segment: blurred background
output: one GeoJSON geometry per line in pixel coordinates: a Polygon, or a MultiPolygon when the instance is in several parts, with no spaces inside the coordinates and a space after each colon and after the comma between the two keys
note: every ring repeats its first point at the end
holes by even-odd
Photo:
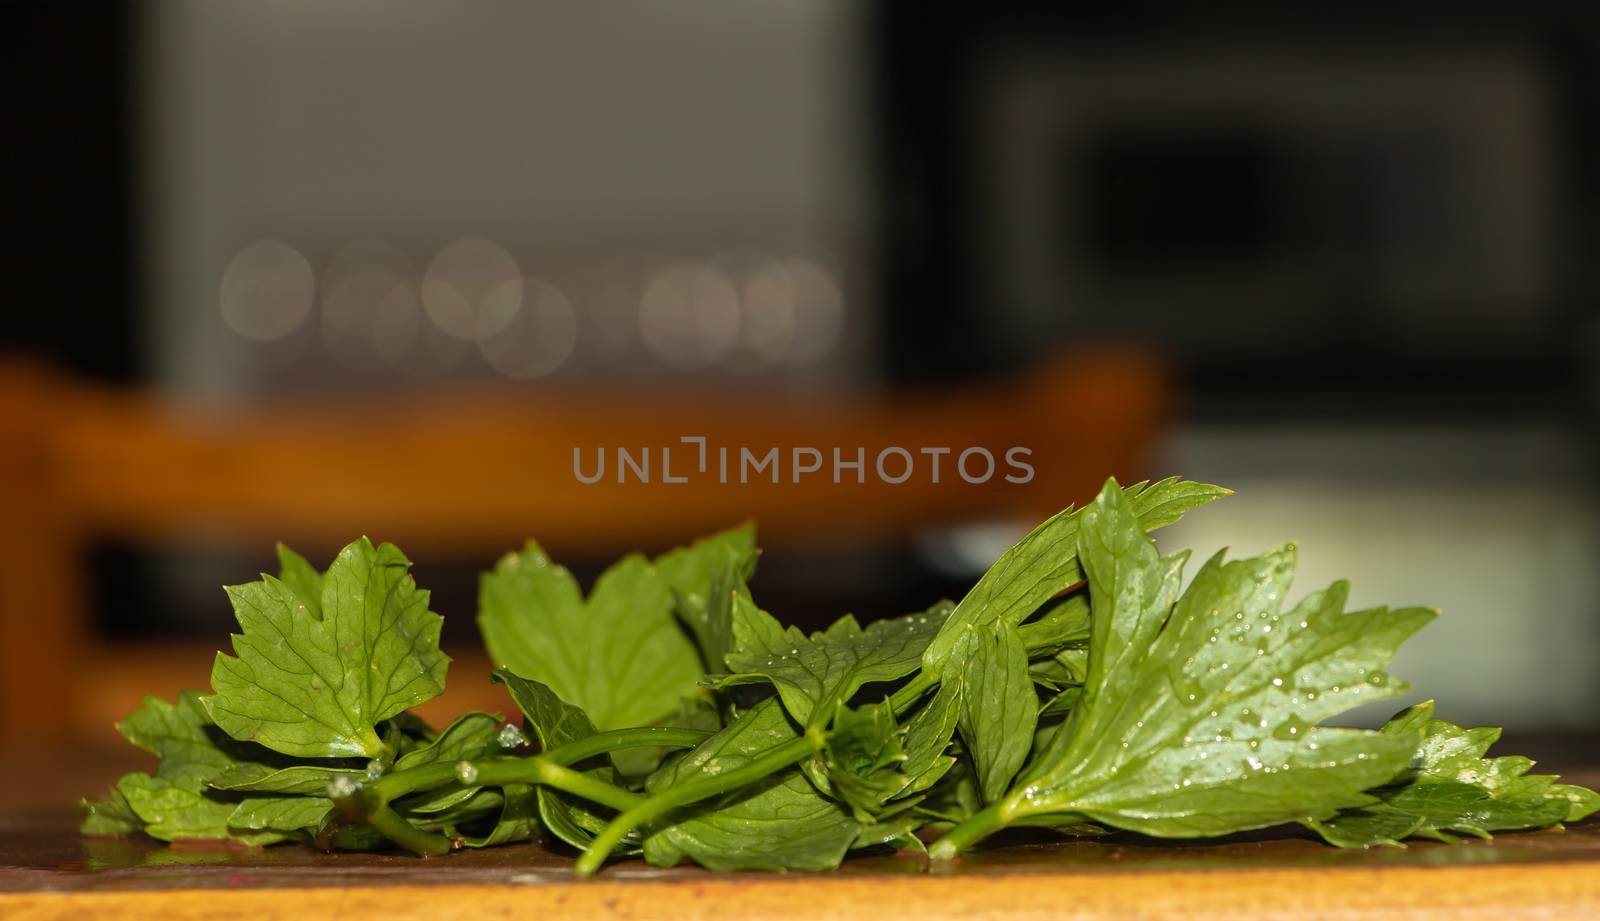
{"type": "Polygon", "coordinates": [[[1600,10],[1589,4],[1418,3],[1372,12],[1246,3],[1222,9],[1161,2],[1082,12],[985,3],[934,16],[917,4],[808,0],[568,3],[152,0],[136,4],[0,3],[0,179],[7,215],[0,237],[0,422],[7,508],[0,731],[98,736],[143,693],[200,683],[233,618],[218,587],[272,567],[272,540],[284,538],[321,563],[358,532],[398,541],[412,557],[470,677],[476,572],[531,535],[587,580],[623,551],[660,549],[752,514],[767,537],[756,596],[783,618],[817,627],[850,609],[865,618],[900,614],[963,590],[1033,520],[1092,494],[1102,478],[1182,475],[1239,491],[1160,536],[1165,546],[1253,553],[1293,538],[1301,545],[1301,591],[1349,576],[1355,604],[1423,604],[1444,609],[1394,669],[1441,702],[1441,717],[1591,738],[1600,727],[1600,512],[1594,491],[1600,317],[1591,305],[1600,239],[1600,10]],[[696,433],[751,448],[877,444],[1031,447],[1036,483],[846,484],[789,491],[717,484],[583,486],[566,473],[572,448],[659,446],[696,433]],[[76,695],[41,719],[40,699],[76,695]]]}

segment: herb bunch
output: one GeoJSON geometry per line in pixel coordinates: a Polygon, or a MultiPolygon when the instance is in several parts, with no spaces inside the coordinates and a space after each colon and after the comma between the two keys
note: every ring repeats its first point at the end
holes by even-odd
{"type": "Polygon", "coordinates": [[[849,615],[810,636],[758,608],[748,587],[757,559],[753,528],[744,525],[654,559],[630,555],[604,572],[586,597],[571,574],[531,542],[482,577],[478,625],[521,720],[472,711],[436,731],[408,711],[442,692],[448,660],[438,647],[440,622],[398,548],[356,540],[323,573],[280,546],[280,574],[227,590],[242,631],[214,664],[211,693],[148,700],[119,727],[129,741],[159,757],[156,772],[125,775],[103,800],[84,803],[85,834],[145,834],[163,840],[225,838],[256,845],[298,840],[331,850],[399,847],[426,856],[541,837],[575,848],[578,875],[594,874],[608,858],[639,854],[657,866],[689,860],[713,869],[833,869],[853,849],[892,846],[947,860],[1006,827],[1039,827],[1079,836],[1118,830],[1189,839],[1297,822],[1342,848],[1554,826],[1600,809],[1600,794],[1531,773],[1528,758],[1485,756],[1499,733],[1435,720],[1431,701],[1403,711],[1377,732],[1320,725],[1359,704],[1405,695],[1409,685],[1383,671],[1402,642],[1435,615],[1422,608],[1345,611],[1345,583],[1288,602],[1296,555],[1292,543],[1250,559],[1210,558],[1183,588],[1186,553],[1161,556],[1148,534],[1229,491],[1174,479],[1124,488],[1110,481],[1091,505],[1055,515],[1005,552],[962,600],[863,628],[849,615]]]}

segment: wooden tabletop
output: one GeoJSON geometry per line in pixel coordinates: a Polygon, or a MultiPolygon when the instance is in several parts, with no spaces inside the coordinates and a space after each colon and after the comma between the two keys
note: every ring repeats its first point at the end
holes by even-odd
{"type": "Polygon", "coordinates": [[[689,867],[656,870],[637,860],[618,863],[590,882],[570,879],[570,857],[533,844],[421,859],[398,855],[320,854],[294,845],[260,849],[205,845],[167,847],[141,840],[79,839],[67,813],[11,821],[0,828],[0,916],[10,920],[58,918],[327,918],[446,919],[483,917],[720,919],[891,918],[1094,918],[1407,917],[1600,917],[1600,822],[1591,821],[1565,830],[1501,835],[1493,841],[1342,852],[1303,836],[1263,833],[1195,846],[1124,836],[1095,841],[1016,841],[931,868],[911,854],[878,854],[854,859],[832,874],[715,874],[689,867]]]}

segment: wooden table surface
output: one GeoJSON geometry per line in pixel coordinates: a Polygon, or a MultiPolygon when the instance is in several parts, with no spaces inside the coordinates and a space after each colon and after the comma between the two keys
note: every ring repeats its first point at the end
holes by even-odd
{"type": "MultiPolygon", "coordinates": [[[[164,919],[261,917],[290,919],[530,917],[545,921],[600,918],[742,919],[1143,918],[1359,917],[1408,918],[1600,917],[1600,819],[1553,831],[1500,835],[1493,841],[1450,846],[1422,842],[1403,849],[1340,850],[1283,830],[1247,834],[1202,846],[1128,836],[1096,840],[1031,839],[980,850],[953,864],[928,866],[916,855],[880,853],[853,859],[832,874],[711,873],[691,867],[655,869],[635,859],[618,863],[590,882],[570,879],[570,856],[535,845],[511,846],[424,860],[401,855],[321,854],[293,844],[262,849],[197,844],[169,847],[144,840],[83,839],[74,831],[75,815],[54,802],[60,783],[30,809],[11,790],[0,823],[0,918],[8,920],[118,917],[164,919]]],[[[1594,783],[1600,776],[1587,771],[1568,779],[1594,783]]],[[[111,767],[90,765],[83,770],[96,775],[111,767]]]]}

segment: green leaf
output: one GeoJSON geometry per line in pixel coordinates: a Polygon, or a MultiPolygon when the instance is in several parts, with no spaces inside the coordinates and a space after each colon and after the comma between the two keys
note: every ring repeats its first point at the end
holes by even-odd
{"type": "Polygon", "coordinates": [[[941,780],[957,761],[947,752],[960,719],[962,706],[961,686],[956,682],[941,683],[933,696],[912,714],[906,723],[904,747],[906,758],[901,770],[910,779],[899,796],[908,796],[930,789],[941,780]]]}
{"type": "Polygon", "coordinates": [[[273,831],[286,833],[313,832],[320,828],[336,808],[331,800],[323,796],[291,796],[259,796],[247,797],[238,803],[227,819],[228,828],[261,831],[273,831]]]}
{"type": "MultiPolygon", "coordinates": [[[[943,675],[943,667],[966,628],[1002,621],[1014,625],[1026,619],[1053,597],[1085,578],[1078,557],[1078,534],[1081,511],[1070,507],[1044,522],[1000,556],[962,600],[924,654],[924,671],[933,676],[943,675]]],[[[1225,488],[1179,480],[1176,476],[1152,484],[1138,483],[1123,490],[1128,507],[1146,532],[1175,522],[1187,511],[1232,493],[1225,488]]]]}
{"type": "Polygon", "coordinates": [[[937,784],[930,788],[926,797],[916,806],[916,812],[939,824],[963,822],[982,809],[983,805],[974,774],[968,765],[958,762],[937,784]]]}
{"type": "Polygon", "coordinates": [[[1320,834],[1328,843],[1341,847],[1368,847],[1378,845],[1400,845],[1402,840],[1415,834],[1425,822],[1420,815],[1379,807],[1346,810],[1327,820],[1306,819],[1302,824],[1320,834]]]}
{"type": "Polygon", "coordinates": [[[1028,654],[1018,630],[1000,620],[986,626],[970,628],[956,645],[950,666],[961,688],[962,703],[959,728],[965,747],[972,758],[984,802],[996,801],[1004,795],[1031,750],[1039,706],[1029,673],[1028,654]]]}
{"type": "Polygon", "coordinates": [[[300,795],[322,795],[328,788],[329,783],[337,777],[346,777],[355,782],[364,782],[370,778],[365,769],[343,768],[304,764],[281,767],[253,762],[235,764],[209,780],[209,786],[215,789],[240,793],[270,793],[300,795]]]}
{"type": "MultiPolygon", "coordinates": [[[[471,761],[502,754],[506,748],[501,744],[503,715],[480,712],[470,712],[457,717],[435,740],[400,757],[393,766],[394,771],[408,770],[440,763],[454,763],[464,760],[471,761]]],[[[441,812],[472,797],[481,788],[476,785],[455,785],[421,793],[406,799],[402,805],[412,813],[434,813],[441,812]]]]}
{"type": "Polygon", "coordinates": [[[130,743],[160,758],[158,773],[164,779],[199,793],[211,778],[235,765],[236,757],[245,757],[248,752],[270,757],[270,753],[235,743],[215,730],[202,705],[200,694],[185,690],[173,704],[154,696],[146,696],[142,705],[116,727],[130,743]],[[232,755],[224,746],[235,750],[232,755]]]}
{"type": "Polygon", "coordinates": [[[1069,644],[1082,643],[1088,640],[1091,632],[1089,603],[1086,593],[1075,593],[1052,607],[1042,615],[1021,625],[1017,630],[1030,657],[1053,655],[1069,644]]]}
{"type": "Polygon", "coordinates": [[[851,846],[851,850],[883,846],[893,847],[897,850],[926,853],[926,846],[915,834],[916,830],[926,823],[926,818],[913,811],[905,811],[863,828],[851,846]]]}
{"type": "MultiPolygon", "coordinates": [[[[672,866],[685,856],[710,869],[826,870],[836,867],[863,828],[839,804],[819,794],[798,768],[791,768],[744,788],[683,810],[652,830],[644,842],[645,859],[657,866],[672,866]]],[[[732,724],[687,753],[668,762],[648,779],[647,790],[656,794],[684,780],[738,769],[775,746],[796,739],[799,734],[775,699],[769,698],[741,715],[732,724]]]]}
{"type": "Polygon", "coordinates": [[[1078,704],[1082,695],[1082,686],[1073,686],[1064,689],[1049,699],[1039,712],[1040,721],[1053,717],[1060,717],[1069,714],[1078,704]]]}
{"type": "Polygon", "coordinates": [[[668,725],[680,728],[694,729],[712,733],[722,728],[724,724],[716,706],[706,699],[700,697],[680,698],[677,713],[669,720],[668,725]]]}
{"type": "Polygon", "coordinates": [[[655,724],[673,712],[678,698],[692,694],[702,673],[698,654],[674,617],[672,590],[648,560],[633,554],[601,574],[587,600],[582,597],[575,579],[565,568],[555,564],[531,541],[521,553],[507,555],[481,580],[478,622],[493,660],[514,674],[546,684],[560,699],[582,709],[600,730],[655,724]]]}
{"type": "MultiPolygon", "coordinates": [[[[504,668],[494,671],[493,680],[504,684],[525,716],[528,728],[534,733],[543,752],[595,735],[596,728],[584,711],[562,700],[551,688],[540,682],[518,676],[509,670],[504,668]]],[[[607,815],[580,798],[541,786],[534,793],[538,813],[552,833],[573,847],[586,848],[608,821],[607,815]]],[[[608,761],[583,772],[608,783],[618,783],[617,772],[608,761]]]]}
{"type": "Polygon", "coordinates": [[[488,833],[481,836],[463,838],[463,843],[468,847],[481,848],[530,839],[538,833],[540,826],[539,816],[540,810],[538,789],[530,784],[506,784],[501,790],[500,810],[494,825],[488,833]]]}
{"type": "Polygon", "coordinates": [[[689,547],[676,549],[656,559],[654,567],[673,594],[675,614],[689,629],[701,654],[704,669],[709,672],[720,672],[725,669],[724,656],[733,647],[728,594],[737,582],[748,580],[753,575],[757,554],[754,523],[747,522],[739,526],[697,541],[689,547]]]}
{"type": "Polygon", "coordinates": [[[218,799],[169,779],[142,773],[127,774],[118,782],[117,790],[144,824],[145,833],[161,840],[234,838],[248,844],[261,845],[283,840],[283,834],[271,831],[238,833],[232,832],[229,821],[235,807],[234,803],[218,799]]]}
{"type": "Polygon", "coordinates": [[[858,821],[870,824],[882,817],[886,804],[909,785],[911,779],[899,770],[907,759],[902,743],[904,735],[887,700],[853,709],[840,705],[826,735],[826,744],[806,773],[818,788],[847,804],[858,821]]]}
{"type": "Polygon", "coordinates": [[[437,648],[441,618],[428,610],[429,593],[417,589],[408,572],[410,561],[392,544],[373,545],[363,537],[343,549],[323,579],[320,617],[288,584],[271,577],[227,589],[243,633],[233,636],[234,657],[219,652],[213,670],[214,694],[203,699],[213,721],[235,739],[254,741],[280,752],[301,757],[381,756],[385,749],[374,725],[443,692],[448,658],[437,648]]]}
{"type": "Polygon", "coordinates": [[[142,830],[144,824],[118,789],[113,787],[104,799],[99,801],[81,800],[80,805],[81,818],[80,829],[81,834],[95,836],[116,836],[130,834],[142,830]]]}
{"type": "Polygon", "coordinates": [[[1015,817],[1044,813],[1065,814],[1160,837],[1198,837],[1315,818],[1372,802],[1363,791],[1383,783],[1404,769],[1417,740],[1377,732],[1319,728],[1316,723],[1359,704],[1404,693],[1407,685],[1381,672],[1401,642],[1435,615],[1424,609],[1344,613],[1345,585],[1309,596],[1287,613],[1279,613],[1294,570],[1294,547],[1235,562],[1208,561],[1179,600],[1182,555],[1159,558],[1135,504],[1113,481],[1082,514],[1078,541],[1090,588],[1093,622],[1087,681],[1070,717],[1004,802],[1015,817]]]}
{"type": "MultiPolygon", "coordinates": [[[[159,757],[156,775],[137,773],[123,776],[113,792],[106,822],[128,823],[122,807],[133,814],[149,835],[165,840],[230,837],[228,818],[235,806],[208,789],[209,781],[246,763],[268,773],[284,766],[283,758],[259,746],[233,741],[212,725],[196,692],[186,691],[171,703],[153,696],[146,697],[143,705],[117,727],[132,744],[159,757]]],[[[279,837],[268,835],[236,836],[249,843],[270,843],[279,837]]]]}
{"type": "Polygon", "coordinates": [[[322,618],[322,607],[323,576],[305,558],[280,542],[276,549],[280,565],[279,580],[291,589],[299,600],[304,603],[317,619],[322,618]]]}
{"type": "Polygon", "coordinates": [[[782,628],[773,617],[752,607],[734,620],[738,649],[725,657],[732,674],[716,678],[715,687],[771,681],[791,715],[802,724],[829,719],[838,704],[845,703],[866,683],[898,680],[918,670],[925,649],[950,611],[949,605],[938,605],[925,612],[873,623],[863,630],[849,614],[809,638],[796,627],[782,628]]]}
{"type": "Polygon", "coordinates": [[[439,763],[473,760],[501,753],[505,747],[502,743],[504,718],[502,714],[472,711],[459,716],[433,741],[401,756],[394,764],[393,770],[402,771],[439,763]]]}
{"type": "Polygon", "coordinates": [[[1392,845],[1411,835],[1453,841],[1451,833],[1487,837],[1494,831],[1542,827],[1580,819],[1600,808],[1600,795],[1581,787],[1558,784],[1556,776],[1527,774],[1535,762],[1519,756],[1484,757],[1500,736],[1500,730],[1489,728],[1467,729],[1432,717],[1434,706],[1431,700],[1398,713],[1381,731],[1390,736],[1420,740],[1405,772],[1384,789],[1374,791],[1380,802],[1366,807],[1348,810],[1326,821],[1304,823],[1338,846],[1392,845]]]}

